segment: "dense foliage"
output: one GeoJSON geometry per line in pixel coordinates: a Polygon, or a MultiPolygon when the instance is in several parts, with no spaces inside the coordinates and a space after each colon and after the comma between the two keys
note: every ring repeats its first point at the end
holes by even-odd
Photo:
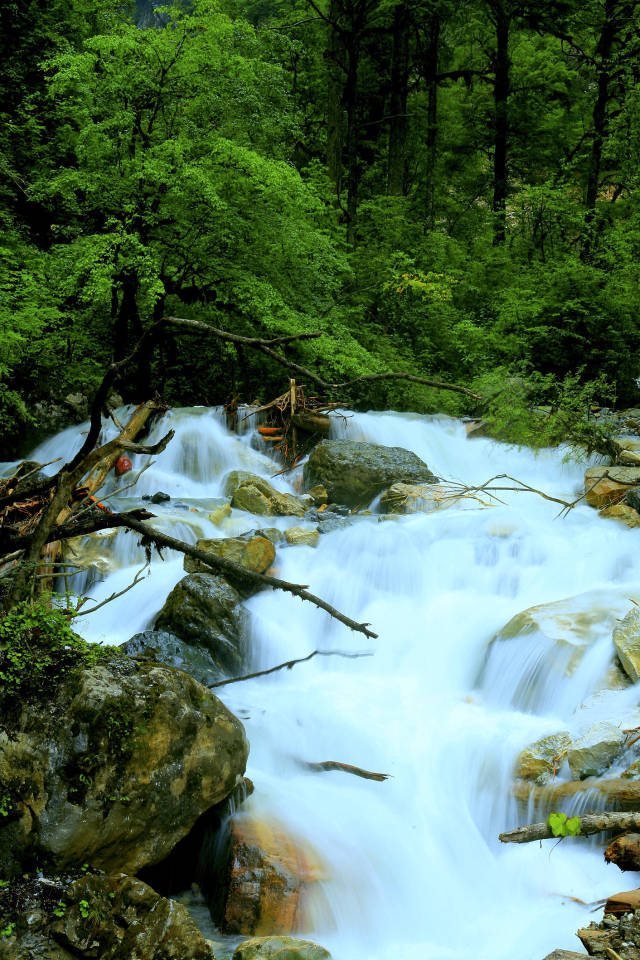
{"type": "MultiPolygon", "coordinates": [[[[637,403],[640,247],[640,97],[638,91],[640,0],[269,0],[200,0],[161,8],[154,0],[29,0],[4,4],[0,17],[3,51],[0,67],[0,224],[0,429],[6,449],[18,444],[34,400],[93,390],[107,361],[125,356],[144,328],[165,313],[202,319],[241,334],[277,336],[321,329],[327,336],[291,347],[292,355],[332,382],[371,372],[398,369],[486,387],[525,381],[528,402],[571,410],[587,401],[637,403]]],[[[259,353],[166,332],[119,387],[126,400],[140,400],[157,388],[171,404],[267,399],[283,391],[283,370],[259,353]]],[[[360,405],[461,412],[468,401],[411,384],[381,381],[351,396],[360,405]]]]}

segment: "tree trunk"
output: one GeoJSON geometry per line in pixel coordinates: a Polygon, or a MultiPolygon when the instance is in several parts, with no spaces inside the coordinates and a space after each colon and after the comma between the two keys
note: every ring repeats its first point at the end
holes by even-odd
{"type": "Polygon", "coordinates": [[[603,147],[607,133],[608,121],[607,110],[610,97],[610,64],[616,29],[614,21],[618,0],[606,0],[604,7],[604,19],[595,54],[597,66],[597,93],[593,111],[593,132],[589,162],[585,200],[586,212],[585,225],[586,229],[582,250],[582,258],[585,262],[590,258],[593,240],[591,235],[594,221],[596,204],[599,188],[603,147]]]}
{"type": "MultiPolygon", "coordinates": [[[[343,126],[343,105],[342,101],[343,81],[341,62],[344,55],[340,33],[332,24],[328,26],[329,34],[326,54],[328,70],[327,118],[327,165],[329,177],[335,185],[338,199],[342,191],[342,160],[344,135],[343,126]]],[[[329,17],[333,24],[337,16],[336,2],[331,2],[329,12],[329,17]]]]}
{"type": "Polygon", "coordinates": [[[494,6],[496,35],[495,75],[494,84],[494,124],[493,210],[494,216],[494,244],[498,245],[506,240],[506,204],[508,185],[508,100],[510,89],[510,64],[508,47],[509,43],[510,18],[501,1],[494,6]]]}
{"type": "Polygon", "coordinates": [[[440,32],[440,18],[434,15],[431,22],[427,55],[427,74],[428,90],[426,152],[426,230],[433,230],[435,225],[435,188],[437,149],[437,125],[438,85],[437,81],[440,32]]]}
{"type": "Polygon", "coordinates": [[[346,146],[347,188],[347,243],[351,248],[355,245],[359,179],[358,135],[357,120],[358,94],[358,73],[360,54],[360,35],[355,25],[348,38],[346,45],[347,73],[344,91],[344,98],[347,123],[346,146]]]}
{"type": "Polygon", "coordinates": [[[392,50],[389,136],[387,174],[387,194],[395,196],[404,196],[407,191],[407,163],[406,152],[407,130],[407,106],[409,67],[409,21],[406,2],[402,1],[395,7],[393,25],[393,46],[392,50]]]}

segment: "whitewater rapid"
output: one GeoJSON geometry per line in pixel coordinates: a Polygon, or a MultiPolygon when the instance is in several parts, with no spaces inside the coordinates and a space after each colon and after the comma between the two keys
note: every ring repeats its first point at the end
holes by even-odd
{"type": "MultiPolygon", "coordinates": [[[[514,760],[521,749],[544,734],[566,729],[575,734],[602,711],[623,721],[639,703],[636,686],[591,699],[611,658],[611,618],[629,608],[628,598],[640,599],[638,534],[582,505],[558,519],[559,506],[533,494],[504,491],[501,504],[466,500],[443,511],[397,518],[359,517],[348,527],[321,536],[317,547],[277,548],[277,575],[301,583],[355,620],[370,622],[379,639],[370,641],[295,597],[265,590],[249,599],[251,668],[260,669],[322,649],[374,653],[366,659],[317,658],[292,670],[221,689],[218,696],[244,721],[251,748],[247,774],[256,785],[246,809],[276,818],[320,854],[324,879],[312,887],[308,929],[300,932],[326,946],[337,960],[542,960],[555,947],[582,950],[573,932],[597,917],[575,899],[589,903],[637,883],[603,862],[601,847],[586,841],[501,846],[496,836],[519,821],[510,791],[514,760]],[[535,636],[519,638],[486,662],[489,640],[511,617],[528,607],[596,591],[585,603],[596,607],[589,652],[571,678],[549,679],[544,644],[535,636]],[[333,772],[319,774],[302,769],[299,761],[335,760],[391,775],[383,784],[333,772]]],[[[172,427],[177,435],[133,489],[117,495],[127,476],[103,495],[124,508],[161,489],[172,497],[170,504],[153,507],[159,527],[192,543],[199,537],[228,536],[264,526],[299,526],[298,519],[253,517],[236,509],[220,528],[207,519],[229,469],[246,469],[271,479],[278,466],[254,446],[252,421],[245,421],[243,435],[229,434],[220,411],[195,408],[170,412],[154,428],[151,443],[172,427]]],[[[508,474],[561,499],[572,500],[582,489],[585,465],[562,461],[565,450],[531,453],[482,439],[467,440],[463,424],[449,419],[390,413],[353,414],[337,427],[339,435],[412,450],[441,478],[479,485],[495,474],[508,474]]],[[[138,587],[76,624],[88,640],[116,644],[151,626],[169,591],[184,574],[181,557],[167,552],[138,587]]],[[[145,558],[132,533],[119,532],[108,539],[113,572],[89,591],[97,601],[125,587],[145,558]]],[[[32,452],[30,459],[67,458],[83,438],[72,427],[32,452]]],[[[299,473],[270,480],[282,490],[292,490],[299,473]]]]}

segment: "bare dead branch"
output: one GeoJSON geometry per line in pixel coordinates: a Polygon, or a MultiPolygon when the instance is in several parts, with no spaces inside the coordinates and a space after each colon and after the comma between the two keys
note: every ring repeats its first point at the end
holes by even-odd
{"type": "Polygon", "coordinates": [[[299,761],[300,764],[306,768],[315,771],[342,771],[366,779],[382,782],[390,778],[391,775],[383,773],[372,772],[362,768],[348,764],[336,761],[311,762],[305,761],[299,761]]]}
{"type": "Polygon", "coordinates": [[[354,659],[373,656],[371,652],[352,653],[339,651],[322,651],[316,650],[304,657],[287,661],[267,669],[236,677],[215,682],[207,685],[210,688],[214,688],[244,681],[271,674],[284,669],[290,669],[297,664],[309,661],[316,656],[338,656],[344,658],[354,659]]]}
{"type": "Polygon", "coordinates": [[[148,559],[143,566],[136,573],[132,582],[122,590],[115,592],[108,597],[98,603],[88,610],[81,610],[80,607],[84,601],[81,602],[75,610],[69,611],[72,619],[94,613],[96,611],[111,602],[123,596],[136,586],[143,578],[144,571],[150,566],[150,560],[148,559]]]}

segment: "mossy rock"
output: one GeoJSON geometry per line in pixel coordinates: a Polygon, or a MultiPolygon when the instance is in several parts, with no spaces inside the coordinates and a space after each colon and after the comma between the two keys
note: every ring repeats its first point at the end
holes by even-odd
{"type": "Polygon", "coordinates": [[[236,949],[233,955],[233,960],[331,960],[331,956],[326,949],[310,941],[289,937],[269,936],[271,937],[257,937],[243,942],[236,949]]]}
{"type": "Polygon", "coordinates": [[[242,608],[242,598],[239,592],[222,577],[211,574],[195,573],[185,577],[173,588],[156,620],[155,629],[169,632],[190,644],[203,646],[210,654],[217,669],[225,676],[241,673],[245,659],[245,615],[242,608]]]}
{"type": "Polygon", "coordinates": [[[303,500],[295,495],[281,492],[277,490],[265,479],[253,474],[242,471],[232,471],[227,477],[225,483],[225,494],[232,497],[231,506],[256,515],[275,516],[304,516],[307,506],[303,500]]]}
{"type": "Polygon", "coordinates": [[[144,866],[160,861],[191,828],[200,815],[228,795],[245,769],[248,748],[242,725],[213,694],[183,672],[164,666],[139,662],[120,656],[65,675],[45,702],[30,703],[14,726],[12,738],[0,733],[0,782],[10,786],[11,813],[0,825],[0,862],[5,873],[11,875],[37,864],[58,869],[85,862],[105,870],[135,873],[144,866]]]}
{"type": "MultiPolygon", "coordinates": [[[[542,737],[524,749],[517,758],[514,773],[515,777],[541,784],[548,783],[554,772],[554,760],[567,751],[571,744],[571,737],[567,731],[542,737]]],[[[558,760],[558,769],[561,764],[558,760]]]]}

